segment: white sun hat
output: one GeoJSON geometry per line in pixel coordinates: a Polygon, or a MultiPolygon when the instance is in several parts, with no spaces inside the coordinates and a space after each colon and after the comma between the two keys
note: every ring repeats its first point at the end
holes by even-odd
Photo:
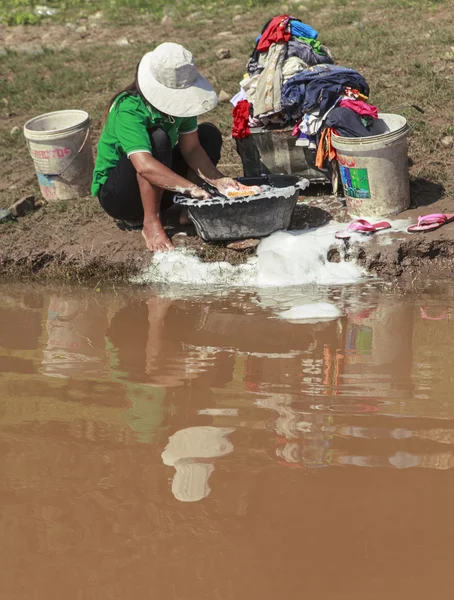
{"type": "Polygon", "coordinates": [[[192,53],[179,44],[168,42],[158,45],[155,50],[144,55],[139,64],[138,71],[138,83],[141,93],[150,104],[162,112],[175,117],[192,117],[201,115],[213,109],[218,104],[218,97],[212,86],[204,77],[199,74],[195,65],[192,53]]]}

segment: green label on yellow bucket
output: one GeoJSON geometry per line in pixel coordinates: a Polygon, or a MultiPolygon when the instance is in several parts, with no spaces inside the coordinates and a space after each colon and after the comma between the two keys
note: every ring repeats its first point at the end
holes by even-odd
{"type": "Polygon", "coordinates": [[[341,166],[340,167],[341,176],[345,195],[351,198],[366,199],[371,198],[368,174],[368,170],[363,168],[356,168],[341,166]]]}

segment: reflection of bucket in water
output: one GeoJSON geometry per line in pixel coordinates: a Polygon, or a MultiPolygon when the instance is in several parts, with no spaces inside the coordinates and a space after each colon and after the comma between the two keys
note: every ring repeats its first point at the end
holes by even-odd
{"type": "Polygon", "coordinates": [[[347,138],[333,134],[332,143],[337,152],[340,171],[348,210],[351,215],[364,216],[385,216],[395,214],[407,209],[410,203],[407,138],[410,130],[403,116],[392,114],[379,114],[379,118],[371,126],[377,133],[369,137],[357,138],[347,138]]]}
{"type": "Polygon", "coordinates": [[[24,133],[30,153],[33,159],[36,173],[43,197],[48,200],[64,200],[89,195],[93,171],[93,160],[89,124],[89,115],[83,110],[62,110],[40,115],[28,121],[24,126],[24,133]]]}
{"type": "Polygon", "coordinates": [[[43,349],[42,363],[42,371],[46,376],[57,377],[69,377],[82,374],[86,375],[100,372],[103,368],[105,357],[105,352],[99,342],[105,338],[102,329],[103,320],[102,315],[97,315],[97,324],[101,330],[96,331],[96,327],[88,320],[79,299],[75,298],[51,295],[46,317],[46,326],[47,340],[43,349]]]}

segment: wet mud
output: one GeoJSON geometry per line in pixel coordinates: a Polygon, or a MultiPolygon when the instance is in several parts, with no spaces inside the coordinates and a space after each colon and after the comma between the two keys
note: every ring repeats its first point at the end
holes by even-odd
{"type": "MultiPolygon", "coordinates": [[[[83,199],[69,202],[63,209],[51,204],[41,208],[34,213],[12,223],[0,224],[0,277],[4,279],[30,278],[67,280],[81,282],[125,282],[151,264],[152,256],[146,249],[139,231],[122,231],[101,210],[94,199],[83,199]]],[[[389,280],[424,280],[428,273],[442,278],[451,276],[451,264],[454,253],[454,224],[449,224],[433,232],[416,234],[399,233],[387,235],[387,244],[381,243],[382,236],[357,241],[347,247],[344,256],[365,268],[370,275],[389,280]]],[[[166,230],[177,248],[186,248],[204,262],[226,261],[234,265],[245,263],[256,251],[257,241],[234,243],[207,243],[197,236],[193,226],[181,228],[175,213],[170,212],[166,218],[166,230]]],[[[301,198],[295,210],[290,227],[291,231],[322,227],[332,221],[347,223],[351,221],[342,198],[323,195],[314,195],[301,198]]],[[[434,212],[454,212],[449,199],[438,200],[434,205],[424,205],[423,196],[414,196],[414,202],[419,205],[399,215],[398,219],[408,219],[409,223],[417,221],[417,216],[434,212]]],[[[339,253],[334,248],[328,255],[328,260],[339,261],[339,253]]]]}

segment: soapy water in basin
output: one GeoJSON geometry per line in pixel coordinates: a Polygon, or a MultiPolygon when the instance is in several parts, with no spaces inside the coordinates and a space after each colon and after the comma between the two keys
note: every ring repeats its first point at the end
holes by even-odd
{"type": "Polygon", "coordinates": [[[228,198],[225,196],[214,196],[211,198],[203,200],[195,199],[182,195],[178,195],[174,197],[174,202],[182,205],[199,207],[215,205],[227,205],[242,203],[248,203],[252,201],[269,198],[288,198],[294,195],[297,190],[305,190],[309,185],[309,180],[302,179],[295,185],[284,187],[274,187],[267,185],[261,185],[261,193],[243,197],[236,197],[228,198]]]}

